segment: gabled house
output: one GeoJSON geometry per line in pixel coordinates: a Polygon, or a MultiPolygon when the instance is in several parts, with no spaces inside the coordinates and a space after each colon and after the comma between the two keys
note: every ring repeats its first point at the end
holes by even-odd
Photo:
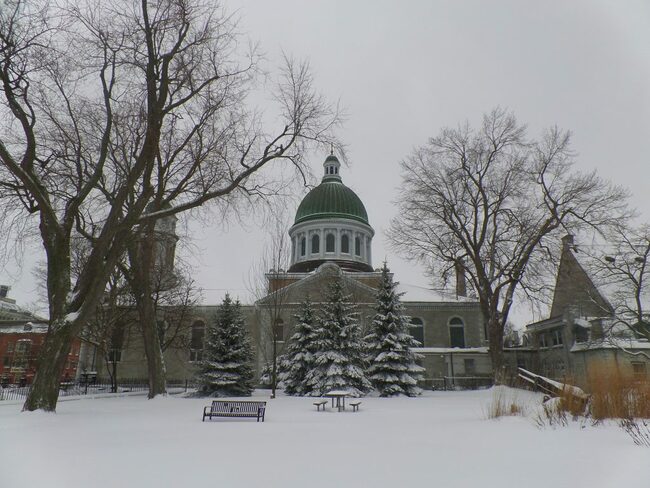
{"type": "Polygon", "coordinates": [[[567,379],[581,385],[587,385],[590,374],[613,367],[619,373],[645,377],[650,367],[650,343],[637,337],[628,328],[617,325],[615,307],[612,303],[613,290],[607,285],[606,280],[599,280],[598,269],[594,269],[594,255],[581,248],[570,234],[562,238],[562,248],[549,318],[527,325],[525,331],[527,342],[526,353],[519,351],[519,357],[526,357],[526,363],[514,360],[515,351],[509,351],[510,367],[521,366],[548,377],[559,379],[567,379]]]}

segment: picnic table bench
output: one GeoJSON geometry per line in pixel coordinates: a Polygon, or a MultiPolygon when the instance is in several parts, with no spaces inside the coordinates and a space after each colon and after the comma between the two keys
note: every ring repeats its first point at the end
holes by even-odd
{"type": "Polygon", "coordinates": [[[317,406],[317,410],[320,410],[322,406],[323,411],[325,411],[325,407],[328,402],[327,398],[322,400],[319,400],[314,402],[313,405],[317,406]]]}
{"type": "Polygon", "coordinates": [[[362,402],[360,401],[352,401],[354,402],[349,402],[349,405],[353,408],[353,412],[356,411],[358,411],[359,407],[362,402]]]}
{"type": "Polygon", "coordinates": [[[257,422],[264,421],[266,401],[220,400],[214,400],[211,405],[204,407],[202,422],[207,416],[210,420],[214,417],[236,417],[257,418],[257,422]]]}

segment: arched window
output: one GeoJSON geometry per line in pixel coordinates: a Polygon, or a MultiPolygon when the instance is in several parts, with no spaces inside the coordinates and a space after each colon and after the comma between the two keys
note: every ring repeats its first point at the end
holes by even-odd
{"type": "Polygon", "coordinates": [[[464,327],[464,323],[462,319],[456,317],[449,320],[450,346],[453,347],[464,348],[465,346],[464,327]]]}
{"type": "Polygon", "coordinates": [[[423,321],[419,318],[411,318],[409,330],[411,336],[419,343],[417,347],[422,347],[424,344],[424,332],[423,321]]]}
{"type": "Polygon", "coordinates": [[[300,254],[301,256],[305,256],[306,252],[306,238],[304,237],[302,237],[300,241],[300,254]]]}
{"type": "Polygon", "coordinates": [[[201,361],[203,358],[203,354],[205,331],[205,323],[200,320],[196,320],[192,325],[191,331],[190,346],[190,362],[201,361]]]}
{"type": "Polygon", "coordinates": [[[280,342],[284,341],[284,323],[282,319],[278,318],[275,322],[273,329],[273,337],[274,341],[280,342]]]}
{"type": "Polygon", "coordinates": [[[335,252],[335,238],[334,234],[328,233],[326,237],[326,252],[331,253],[335,252]]]}
{"type": "Polygon", "coordinates": [[[361,241],[360,237],[356,237],[355,240],[355,255],[357,256],[361,256],[361,241]]]}
{"type": "Polygon", "coordinates": [[[311,242],[311,253],[313,254],[318,253],[321,251],[319,249],[320,239],[318,234],[314,234],[312,237],[311,242]]]}
{"type": "Polygon", "coordinates": [[[341,252],[344,253],[348,253],[350,252],[349,247],[349,238],[347,234],[343,234],[341,237],[341,252]]]}

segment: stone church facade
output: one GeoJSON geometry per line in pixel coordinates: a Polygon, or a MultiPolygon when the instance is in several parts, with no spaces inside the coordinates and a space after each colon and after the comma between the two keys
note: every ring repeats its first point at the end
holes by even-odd
{"type": "MultiPolygon", "coordinates": [[[[272,270],[266,275],[269,294],[253,304],[244,304],[242,308],[256,354],[255,365],[258,376],[273,359],[273,344],[280,355],[291,334],[300,304],[308,295],[317,310],[332,279],[340,278],[355,304],[362,329],[368,330],[375,310],[375,296],[381,273],[372,266],[372,242],[375,232],[370,224],[364,204],[355,192],[343,183],[340,172],[341,166],[337,158],[331,154],[325,159],[323,181],[306,195],[297,209],[294,223],[288,231],[291,244],[290,267],[286,270],[272,270]]],[[[441,386],[455,380],[490,377],[491,369],[483,321],[477,301],[464,295],[464,285],[458,282],[457,293],[442,293],[418,287],[402,286],[400,291],[406,292],[402,298],[406,314],[411,317],[413,336],[423,345],[416,350],[422,355],[421,363],[426,371],[423,386],[441,386]]],[[[169,348],[164,352],[168,378],[175,380],[192,380],[196,363],[202,359],[204,341],[218,304],[196,306],[177,346],[169,348]]],[[[112,358],[119,360],[117,375],[123,378],[146,378],[144,351],[137,328],[132,328],[123,339],[119,353],[112,358]]],[[[79,366],[79,374],[92,371],[103,377],[111,365],[100,359],[92,344],[86,344],[79,366]]]]}

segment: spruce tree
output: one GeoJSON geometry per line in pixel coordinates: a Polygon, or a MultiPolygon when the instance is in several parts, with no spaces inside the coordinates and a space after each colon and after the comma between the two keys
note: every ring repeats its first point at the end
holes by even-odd
{"type": "Polygon", "coordinates": [[[289,395],[306,395],[310,392],[310,388],[306,382],[306,377],[313,367],[315,342],[316,336],[316,319],[312,304],[308,296],[301,304],[300,314],[293,316],[298,320],[293,334],[289,340],[282,364],[282,370],[280,378],[284,386],[285,393],[289,395]]]}
{"type": "Polygon", "coordinates": [[[197,378],[201,386],[199,393],[210,396],[250,396],[253,389],[253,383],[254,377],[252,368],[253,356],[252,348],[241,310],[239,301],[233,301],[227,293],[222,303],[218,308],[213,324],[209,331],[204,354],[204,359],[201,363],[197,378]]]}
{"type": "Polygon", "coordinates": [[[319,396],[331,390],[349,390],[352,396],[360,396],[369,390],[371,386],[365,375],[365,363],[363,357],[364,353],[359,324],[349,295],[345,295],[341,281],[338,277],[329,287],[327,295],[327,301],[323,306],[318,322],[318,326],[314,343],[314,365],[306,379],[307,385],[310,389],[309,395],[319,396]]]}
{"type": "Polygon", "coordinates": [[[403,314],[403,307],[400,300],[402,294],[396,292],[397,282],[394,282],[384,261],[380,285],[377,294],[377,310],[372,322],[372,332],[364,338],[368,352],[370,364],[367,372],[369,380],[382,397],[401,395],[415,396],[421,393],[421,389],[417,387],[417,382],[421,377],[424,369],[416,364],[416,360],[420,357],[410,349],[421,345],[409,334],[410,317],[403,314]]]}

